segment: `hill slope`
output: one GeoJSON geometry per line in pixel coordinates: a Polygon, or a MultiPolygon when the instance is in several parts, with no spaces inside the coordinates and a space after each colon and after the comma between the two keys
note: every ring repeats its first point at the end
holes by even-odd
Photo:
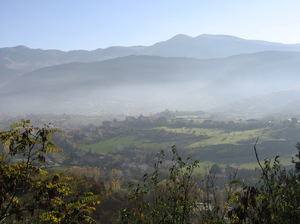
{"type": "Polygon", "coordinates": [[[132,55],[145,55],[169,57],[191,57],[204,59],[207,58],[219,58],[231,56],[239,54],[252,53],[266,51],[300,51],[300,44],[286,44],[274,43],[263,41],[247,40],[235,37],[222,35],[206,35],[197,36],[193,38],[185,35],[178,35],[168,40],[160,42],[148,47],[143,46],[129,47],[111,47],[104,49],[97,49],[92,51],[76,50],[66,52],[57,50],[53,50],[31,49],[24,46],[20,46],[8,48],[0,48],[0,81],[8,81],[22,74],[44,67],[73,62],[90,62],[99,61],[121,57],[132,55]]]}
{"type": "Polygon", "coordinates": [[[293,88],[300,83],[300,52],[262,52],[253,54],[247,54],[218,59],[169,58],[152,56],[130,56],[97,62],[82,63],[71,63],[39,69],[21,76],[5,86],[0,91],[0,103],[4,106],[1,112],[11,113],[16,112],[54,112],[65,113],[69,112],[78,113],[132,113],[153,112],[166,109],[193,110],[200,110],[211,109],[220,105],[238,101],[243,99],[272,93],[293,88]]]}

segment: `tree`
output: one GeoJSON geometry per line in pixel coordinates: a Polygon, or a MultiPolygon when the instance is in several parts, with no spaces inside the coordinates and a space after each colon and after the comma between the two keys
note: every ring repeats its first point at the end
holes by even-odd
{"type": "Polygon", "coordinates": [[[298,161],[297,161],[293,159],[293,161],[292,161],[295,165],[295,170],[299,175],[300,173],[300,143],[298,142],[296,146],[298,153],[297,152],[296,157],[298,161]]]}
{"type": "Polygon", "coordinates": [[[192,213],[196,207],[197,198],[199,187],[198,189],[196,183],[193,179],[192,175],[195,168],[199,166],[199,161],[192,162],[189,156],[185,161],[180,157],[175,146],[172,146],[172,164],[168,171],[168,175],[165,180],[162,176],[163,171],[161,168],[165,153],[163,150],[158,154],[157,161],[155,164],[153,173],[148,174],[144,174],[142,181],[136,184],[130,183],[128,199],[131,203],[131,207],[124,210],[121,216],[121,223],[170,223],[174,224],[181,223],[181,224],[190,223],[192,213]]]}
{"type": "Polygon", "coordinates": [[[222,170],[221,170],[220,166],[216,165],[218,164],[213,164],[211,167],[209,172],[211,173],[218,174],[222,174],[222,170]]]}
{"type": "Polygon", "coordinates": [[[114,192],[116,192],[120,190],[121,188],[121,182],[120,180],[123,174],[123,172],[121,170],[117,169],[112,169],[109,174],[110,184],[110,189],[114,192]]]}
{"type": "Polygon", "coordinates": [[[29,120],[21,120],[21,122],[11,125],[10,130],[0,132],[0,139],[4,147],[4,153],[0,157],[0,223],[11,223],[13,220],[22,222],[71,223],[92,223],[93,221],[89,215],[95,205],[99,203],[98,196],[91,193],[79,193],[73,186],[74,178],[65,176],[60,173],[51,173],[46,170],[47,153],[56,152],[61,151],[51,140],[52,134],[61,131],[46,125],[42,128],[31,126],[29,120]],[[16,156],[21,159],[16,159],[16,156]]]}
{"type": "Polygon", "coordinates": [[[254,149],[257,161],[261,169],[261,177],[258,186],[243,186],[240,191],[237,192],[232,196],[237,205],[231,212],[230,216],[232,220],[232,223],[267,223],[265,224],[299,223],[300,217],[300,185],[298,175],[292,170],[288,171],[283,167],[281,165],[279,161],[279,156],[276,156],[273,162],[270,160],[265,159],[263,165],[260,163],[255,143],[254,149]]]}

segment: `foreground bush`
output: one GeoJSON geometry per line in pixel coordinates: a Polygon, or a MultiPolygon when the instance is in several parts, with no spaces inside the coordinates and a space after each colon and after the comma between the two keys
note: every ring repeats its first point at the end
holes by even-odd
{"type": "Polygon", "coordinates": [[[60,151],[51,140],[51,134],[60,131],[47,125],[41,128],[31,126],[29,120],[23,120],[19,123],[13,124],[8,131],[4,131],[0,132],[0,139],[4,147],[3,155],[0,156],[0,223],[10,223],[14,222],[29,223],[92,223],[93,221],[89,215],[98,202],[97,197],[92,193],[79,193],[76,188],[77,184],[73,178],[65,176],[59,173],[49,173],[46,169],[47,154],[60,151]]]}

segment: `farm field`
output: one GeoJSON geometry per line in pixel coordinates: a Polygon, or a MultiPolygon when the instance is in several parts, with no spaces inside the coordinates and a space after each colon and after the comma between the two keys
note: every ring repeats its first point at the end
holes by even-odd
{"type": "Polygon", "coordinates": [[[207,139],[194,142],[187,146],[187,148],[191,148],[205,146],[210,146],[222,144],[240,144],[245,141],[254,140],[254,141],[259,137],[261,141],[285,141],[285,138],[274,138],[272,135],[273,132],[271,128],[260,128],[251,130],[237,131],[229,131],[216,128],[173,128],[161,127],[160,129],[170,132],[185,134],[190,134],[196,136],[205,136],[207,139]]]}
{"type": "MultiPolygon", "coordinates": [[[[185,114],[181,112],[177,117],[175,112],[164,112],[164,113],[147,117],[143,116],[127,119],[118,117],[113,119],[92,117],[84,121],[84,117],[62,116],[43,116],[29,117],[33,122],[39,124],[47,123],[49,120],[53,120],[53,125],[64,130],[57,139],[62,148],[69,152],[71,150],[103,154],[102,156],[119,155],[122,157],[130,154],[132,161],[136,161],[136,155],[141,154],[154,158],[156,153],[163,149],[168,151],[174,144],[182,154],[189,155],[194,159],[204,163],[230,164],[237,167],[250,168],[256,167],[256,159],[253,151],[253,147],[258,137],[257,147],[259,155],[262,160],[266,158],[273,158],[277,155],[280,156],[284,164],[289,164],[296,151],[295,145],[300,141],[300,122],[291,123],[291,119],[281,120],[275,120],[271,123],[266,120],[257,120],[249,122],[238,119],[234,121],[222,120],[210,120],[209,115],[200,113],[195,115],[185,114]],[[79,118],[79,124],[73,121],[79,118]],[[205,123],[209,119],[209,123],[205,123]]],[[[2,120],[1,123],[5,127],[9,127],[10,120],[2,120]]]]}
{"type": "Polygon", "coordinates": [[[227,126],[202,127],[197,124],[193,126],[182,125],[177,127],[169,125],[157,125],[153,127],[135,126],[134,132],[130,129],[120,129],[115,133],[113,137],[108,137],[89,144],[80,145],[84,151],[88,151],[105,154],[114,152],[123,147],[130,148],[134,147],[146,152],[157,152],[161,149],[165,149],[169,148],[174,144],[181,150],[195,158],[204,161],[209,161],[227,164],[234,164],[245,167],[255,167],[255,157],[253,151],[253,147],[257,139],[259,138],[257,145],[263,158],[269,157],[272,158],[278,154],[285,160],[289,159],[295,151],[294,147],[297,142],[297,134],[300,128],[297,126],[290,130],[290,126],[269,126],[262,124],[254,126],[236,126],[228,128],[227,126]]]}
{"type": "Polygon", "coordinates": [[[170,146],[170,144],[168,143],[155,143],[150,141],[144,140],[146,141],[139,140],[134,136],[123,136],[125,137],[119,136],[121,137],[116,137],[101,141],[98,142],[93,144],[83,145],[82,147],[85,151],[90,150],[92,151],[90,152],[96,152],[105,154],[109,152],[113,151],[117,149],[119,145],[131,146],[135,146],[141,149],[157,149],[164,148],[170,146]]]}

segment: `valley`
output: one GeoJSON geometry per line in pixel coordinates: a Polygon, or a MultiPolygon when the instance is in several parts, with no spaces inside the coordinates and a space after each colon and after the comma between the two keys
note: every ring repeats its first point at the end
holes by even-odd
{"type": "MultiPolygon", "coordinates": [[[[0,153],[2,171],[28,166],[40,178],[37,184],[46,183],[30,190],[52,191],[56,187],[63,186],[61,192],[76,187],[73,192],[61,194],[65,201],[53,199],[52,205],[59,211],[66,208],[73,209],[74,200],[84,207],[86,202],[91,202],[91,210],[87,212],[88,216],[102,223],[127,223],[136,213],[133,205],[144,201],[137,198],[147,196],[147,200],[141,208],[148,208],[154,198],[164,196],[146,212],[151,212],[164,201],[163,208],[172,200],[176,201],[180,210],[186,202],[194,203],[188,217],[197,221],[206,220],[209,214],[216,220],[229,221],[232,209],[238,209],[243,198],[250,190],[258,192],[257,200],[268,197],[266,204],[272,203],[273,195],[263,187],[275,186],[278,193],[291,189],[283,184],[291,183],[279,178],[290,178],[296,190],[278,195],[291,195],[291,199],[285,200],[295,207],[299,188],[293,159],[298,155],[300,136],[299,108],[300,102],[300,56],[298,44],[283,44],[250,40],[221,35],[203,35],[193,38],[183,35],[178,35],[170,39],[150,46],[126,47],[112,47],[90,51],[68,51],[33,49],[22,46],[0,49],[0,136],[1,140],[0,153]],[[64,185],[56,184],[60,175],[64,185]],[[185,200],[178,199],[178,195],[184,196],[185,200]],[[231,200],[242,191],[242,195],[231,200]],[[51,184],[46,178],[52,178],[51,184]],[[270,179],[275,184],[269,185],[270,179]],[[186,189],[191,196],[186,196],[186,189]],[[40,152],[35,144],[41,147],[40,152]],[[77,195],[75,200],[72,193],[77,195]]],[[[17,176],[30,169],[22,169],[12,174],[17,176]]],[[[8,185],[18,183],[13,181],[2,181],[8,185]]],[[[12,173],[6,172],[4,178],[11,178],[12,173]]],[[[23,181],[32,181],[24,175],[23,181]]],[[[18,191],[19,186],[8,189],[18,191]]],[[[39,219],[49,219],[47,214],[39,219]]],[[[29,218],[31,214],[23,213],[29,218]]]]}

